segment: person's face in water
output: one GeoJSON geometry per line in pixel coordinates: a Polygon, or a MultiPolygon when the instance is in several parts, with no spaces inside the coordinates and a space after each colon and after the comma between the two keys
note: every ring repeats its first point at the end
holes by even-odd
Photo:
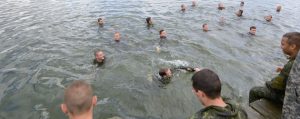
{"type": "Polygon", "coordinates": [[[266,15],[265,20],[269,22],[272,20],[272,16],[270,15],[268,16],[267,17],[266,15]]]}
{"type": "Polygon", "coordinates": [[[160,35],[161,38],[166,38],[167,35],[166,31],[162,31],[160,35]]]}
{"type": "Polygon", "coordinates": [[[203,26],[203,31],[208,31],[208,25],[207,24],[203,26]]]}
{"type": "Polygon", "coordinates": [[[101,26],[102,25],[104,24],[104,20],[101,18],[99,18],[98,22],[101,26]]]}
{"type": "Polygon", "coordinates": [[[120,40],[120,32],[119,34],[118,32],[114,34],[114,38],[116,42],[119,42],[120,40]]]}
{"type": "Polygon", "coordinates": [[[186,7],[183,3],[181,6],[181,11],[183,11],[183,13],[186,9],[186,7]]]}
{"type": "Polygon", "coordinates": [[[251,33],[249,34],[255,35],[256,31],[255,27],[254,29],[253,27],[249,32],[251,33]]]}
{"type": "Polygon", "coordinates": [[[104,61],[105,57],[105,54],[101,51],[99,52],[97,52],[95,56],[95,59],[98,60],[96,61],[100,63],[104,61]]]}
{"type": "Polygon", "coordinates": [[[295,52],[297,52],[296,47],[296,45],[294,44],[289,44],[288,42],[288,38],[284,37],[283,37],[281,41],[281,48],[284,54],[290,56],[295,52]]]}
{"type": "Polygon", "coordinates": [[[169,68],[166,72],[166,76],[169,77],[173,76],[172,75],[172,73],[170,69],[169,68]]]}

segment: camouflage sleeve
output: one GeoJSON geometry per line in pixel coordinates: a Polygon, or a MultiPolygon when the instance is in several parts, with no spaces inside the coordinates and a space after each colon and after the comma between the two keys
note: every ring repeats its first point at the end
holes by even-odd
{"type": "Polygon", "coordinates": [[[279,74],[270,81],[266,82],[266,85],[272,88],[280,90],[284,90],[285,88],[286,82],[289,76],[290,71],[292,67],[293,63],[294,60],[290,60],[285,66],[284,64],[283,70],[279,73],[281,74],[279,74]]]}

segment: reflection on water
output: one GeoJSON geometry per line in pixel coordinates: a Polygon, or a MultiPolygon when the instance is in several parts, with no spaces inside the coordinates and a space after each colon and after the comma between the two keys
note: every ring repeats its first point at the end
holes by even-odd
{"type": "Polygon", "coordinates": [[[191,74],[182,72],[175,75],[171,83],[163,88],[159,88],[156,83],[151,80],[152,75],[158,72],[158,68],[185,65],[199,67],[206,67],[214,70],[219,74],[223,82],[223,94],[236,99],[243,104],[247,104],[248,91],[252,86],[261,85],[272,77],[277,65],[283,65],[286,61],[279,46],[281,36],[285,33],[291,31],[299,31],[300,27],[298,23],[300,13],[299,2],[288,0],[279,1],[269,0],[262,1],[258,0],[245,1],[243,17],[236,17],[233,13],[239,9],[239,1],[233,1],[223,0],[226,10],[218,11],[216,7],[219,1],[198,1],[198,6],[191,8],[191,1],[163,0],[146,0],[142,1],[124,0],[118,1],[106,0],[46,0],[1,0],[0,5],[0,42],[0,118],[8,119],[29,119],[67,118],[59,109],[62,98],[64,87],[74,80],[86,80],[93,85],[96,95],[100,98],[95,113],[95,118],[150,118],[154,119],[185,118],[200,109],[201,105],[191,90],[191,74]],[[104,66],[97,68],[92,65],[93,51],[99,48],[105,52],[107,59],[104,66]],[[167,40],[160,44],[158,31],[163,28],[168,34],[167,40]],[[154,19],[154,27],[148,29],[145,23],[145,18],[150,16],[154,19]],[[257,36],[250,36],[246,34],[252,25],[257,26],[257,36]],[[113,34],[117,31],[121,33],[121,43],[114,43],[113,34]],[[273,19],[271,23],[264,22],[263,15],[273,14],[273,19]],[[98,17],[103,17],[105,21],[104,27],[98,27],[96,22],[98,17]],[[201,29],[202,23],[208,23],[210,31],[204,33],[201,29]],[[276,4],[283,4],[283,10],[279,13],[275,12],[276,4]],[[187,9],[184,13],[180,12],[180,4],[187,4],[187,9]],[[220,23],[220,17],[224,17],[224,23],[220,23]],[[155,52],[158,45],[161,52],[155,52]]]}

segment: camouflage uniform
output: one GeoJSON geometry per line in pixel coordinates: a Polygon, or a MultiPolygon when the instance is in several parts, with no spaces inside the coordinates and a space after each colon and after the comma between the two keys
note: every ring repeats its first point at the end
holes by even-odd
{"type": "Polygon", "coordinates": [[[300,91],[300,86],[299,88],[300,82],[300,53],[299,51],[295,62],[292,69],[291,68],[290,76],[287,82],[286,87],[284,101],[282,111],[282,119],[299,119],[300,117],[300,105],[299,100],[300,102],[300,95],[299,97],[300,91]]]}
{"type": "Polygon", "coordinates": [[[241,106],[241,105],[235,103],[229,100],[224,100],[227,105],[226,107],[211,106],[205,107],[207,108],[202,109],[193,115],[190,119],[246,119],[248,118],[247,114],[241,106]]]}
{"type": "Polygon", "coordinates": [[[249,103],[253,102],[262,98],[264,98],[277,102],[282,103],[283,101],[286,84],[287,81],[294,61],[294,59],[290,59],[287,64],[285,64],[281,72],[274,78],[270,81],[267,81],[265,86],[263,87],[254,87],[250,90],[249,97],[249,103]]]}

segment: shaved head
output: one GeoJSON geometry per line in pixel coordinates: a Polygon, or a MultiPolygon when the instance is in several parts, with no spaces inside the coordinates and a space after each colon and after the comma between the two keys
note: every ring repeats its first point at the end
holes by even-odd
{"type": "Polygon", "coordinates": [[[92,88],[90,85],[83,81],[74,81],[72,84],[65,89],[64,98],[64,103],[66,106],[69,112],[73,115],[79,115],[86,112],[90,110],[92,106],[93,94],[92,88]]]}

